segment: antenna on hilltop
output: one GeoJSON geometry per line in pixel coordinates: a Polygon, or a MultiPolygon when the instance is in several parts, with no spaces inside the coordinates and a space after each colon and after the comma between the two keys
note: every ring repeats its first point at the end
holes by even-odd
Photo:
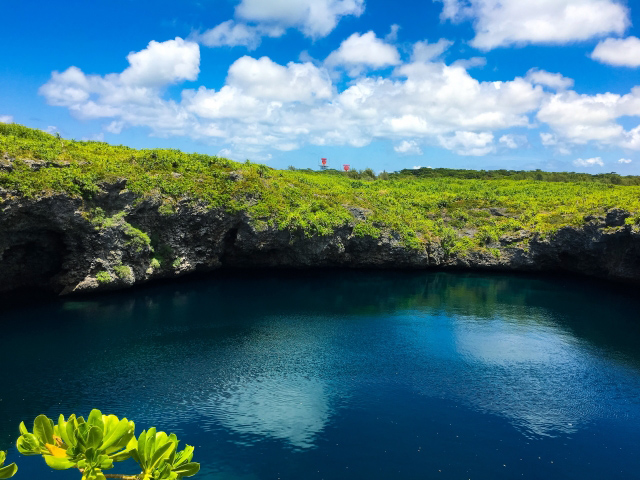
{"type": "Polygon", "coordinates": [[[327,158],[321,158],[320,164],[319,165],[322,170],[325,170],[329,168],[329,167],[328,163],[327,158]]]}

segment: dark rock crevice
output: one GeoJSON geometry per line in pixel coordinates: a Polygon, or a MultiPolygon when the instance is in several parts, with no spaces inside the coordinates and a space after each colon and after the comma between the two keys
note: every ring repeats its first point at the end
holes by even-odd
{"type": "Polygon", "coordinates": [[[63,235],[58,232],[43,230],[36,230],[13,235],[13,241],[9,241],[0,256],[0,290],[10,290],[16,288],[32,287],[39,288],[50,288],[53,279],[61,274],[64,260],[67,255],[63,239],[63,235]]]}

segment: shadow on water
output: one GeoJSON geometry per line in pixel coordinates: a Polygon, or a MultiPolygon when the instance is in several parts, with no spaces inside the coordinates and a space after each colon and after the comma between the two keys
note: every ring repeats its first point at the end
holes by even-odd
{"type": "MultiPolygon", "coordinates": [[[[9,308],[1,315],[0,364],[4,366],[0,392],[0,449],[14,443],[18,423],[39,414],[82,413],[93,407],[135,419],[143,429],[152,423],[185,435],[207,456],[203,478],[232,478],[301,478],[365,478],[360,476],[414,478],[448,464],[449,478],[470,474],[468,463],[484,469],[477,478],[514,478],[496,468],[495,446],[509,440],[508,459],[523,456],[530,442],[546,438],[542,452],[561,451],[571,437],[575,449],[597,448],[580,435],[596,423],[617,439],[626,428],[609,419],[608,409],[639,428],[640,393],[640,303],[625,287],[562,277],[411,272],[339,271],[269,273],[249,270],[120,292],[9,308]],[[309,471],[322,463],[323,455],[340,465],[359,460],[359,475],[330,470],[311,477],[309,471]],[[371,462],[372,455],[382,455],[383,435],[395,439],[385,447],[392,453],[383,464],[371,462]],[[453,455],[473,457],[456,468],[453,455]],[[415,453],[429,449],[438,454],[427,459],[415,453]],[[411,437],[432,436],[416,443],[411,437]]],[[[521,468],[558,475],[527,457],[521,468]]],[[[566,465],[555,463],[553,468],[572,468],[575,452],[567,450],[566,465]]],[[[636,459],[624,467],[639,466],[636,459]]]]}

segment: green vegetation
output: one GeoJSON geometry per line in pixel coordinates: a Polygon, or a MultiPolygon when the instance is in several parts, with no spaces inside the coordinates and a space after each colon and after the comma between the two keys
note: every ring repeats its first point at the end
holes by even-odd
{"type": "Polygon", "coordinates": [[[151,246],[151,239],[146,233],[126,222],[125,217],[126,212],[119,212],[110,217],[106,217],[104,210],[100,206],[89,211],[88,216],[93,224],[98,230],[112,228],[122,228],[125,234],[128,238],[127,245],[133,245],[136,251],[140,252],[151,246]]]}
{"type": "Polygon", "coordinates": [[[110,283],[113,279],[110,273],[106,271],[101,271],[96,274],[96,280],[101,284],[106,284],[110,283]]]}
{"type": "Polygon", "coordinates": [[[6,454],[4,451],[0,451],[0,479],[7,479],[13,477],[18,470],[16,464],[14,463],[4,466],[4,463],[6,458],[6,454]]]}
{"type": "Polygon", "coordinates": [[[391,175],[396,175],[403,176],[410,175],[422,178],[441,178],[446,177],[451,178],[492,180],[501,179],[524,180],[531,180],[551,182],[591,182],[618,185],[640,185],[640,176],[624,176],[614,173],[592,174],[569,172],[546,172],[541,170],[529,171],[497,170],[471,170],[461,169],[433,168],[421,168],[419,169],[404,169],[399,172],[391,175]]]}
{"type": "Polygon", "coordinates": [[[131,278],[133,277],[133,273],[131,267],[124,265],[117,265],[113,268],[118,278],[125,280],[123,279],[131,278]]]}
{"type": "Polygon", "coordinates": [[[67,420],[61,414],[57,423],[42,414],[34,420],[33,431],[29,432],[24,423],[20,424],[20,436],[17,442],[17,450],[24,455],[41,455],[49,467],[56,470],[78,469],[82,480],[106,480],[106,478],[117,478],[131,480],[175,480],[195,475],[199,470],[199,464],[192,462],[194,448],[190,445],[178,452],[178,440],[174,434],[168,435],[164,432],[157,432],[155,427],[143,431],[137,439],[134,434],[135,426],[134,422],[111,415],[104,415],[98,410],[92,410],[86,421],[83,417],[76,417],[73,413],[67,420]],[[125,461],[131,458],[139,465],[141,472],[135,475],[105,474],[103,471],[113,468],[113,463],[125,461]]]}
{"type": "MultiPolygon", "coordinates": [[[[290,229],[297,236],[328,235],[337,227],[353,222],[355,235],[377,237],[392,230],[404,244],[413,248],[422,248],[431,243],[440,244],[448,255],[463,255],[477,249],[494,254],[500,239],[510,235],[513,243],[526,247],[527,239],[517,240],[519,230],[545,236],[565,226],[582,226],[587,215],[604,215],[610,208],[619,207],[633,213],[628,222],[636,228],[640,218],[640,177],[625,177],[614,174],[593,175],[570,173],[421,169],[376,175],[372,170],[341,172],[332,169],[322,172],[296,169],[278,170],[248,162],[241,164],[220,157],[185,153],[175,150],[138,150],[104,143],[63,140],[43,132],[12,124],[0,124],[0,186],[11,194],[32,197],[61,192],[84,198],[87,206],[105,183],[125,180],[127,189],[139,195],[161,199],[161,213],[167,215],[179,212],[183,205],[199,204],[232,212],[247,211],[257,229],[290,229]],[[31,164],[41,162],[37,170],[31,164]],[[364,214],[354,214],[354,208],[364,214]]],[[[104,212],[87,207],[87,215],[98,228],[124,227],[130,242],[139,250],[154,247],[154,256],[162,266],[181,264],[169,249],[156,245],[147,234],[126,222],[126,211],[108,217],[104,212]]]]}

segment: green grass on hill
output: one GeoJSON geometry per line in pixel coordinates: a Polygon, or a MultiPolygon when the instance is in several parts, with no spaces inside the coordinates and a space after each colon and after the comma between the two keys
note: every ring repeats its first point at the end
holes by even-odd
{"type": "Polygon", "coordinates": [[[324,235],[354,219],[348,207],[365,208],[366,219],[356,220],[355,234],[377,236],[392,229],[407,246],[420,248],[427,242],[440,242],[448,252],[461,254],[475,249],[486,250],[496,246],[499,238],[523,230],[546,235],[566,225],[582,225],[586,215],[603,215],[609,208],[620,207],[633,213],[630,223],[640,223],[640,177],[622,177],[616,174],[594,175],[567,173],[453,170],[447,169],[404,170],[397,173],[376,175],[369,169],[359,172],[295,170],[275,170],[260,164],[235,162],[219,157],[163,149],[139,150],[104,143],[67,140],[15,124],[0,124],[0,186],[15,195],[30,197],[62,192],[90,200],[102,183],[127,178],[127,189],[144,196],[162,197],[161,213],[172,214],[179,200],[203,202],[212,208],[220,207],[232,212],[247,211],[258,228],[274,227],[296,229],[307,235],[324,235]],[[30,165],[34,159],[44,166],[36,170],[30,165]]]}

